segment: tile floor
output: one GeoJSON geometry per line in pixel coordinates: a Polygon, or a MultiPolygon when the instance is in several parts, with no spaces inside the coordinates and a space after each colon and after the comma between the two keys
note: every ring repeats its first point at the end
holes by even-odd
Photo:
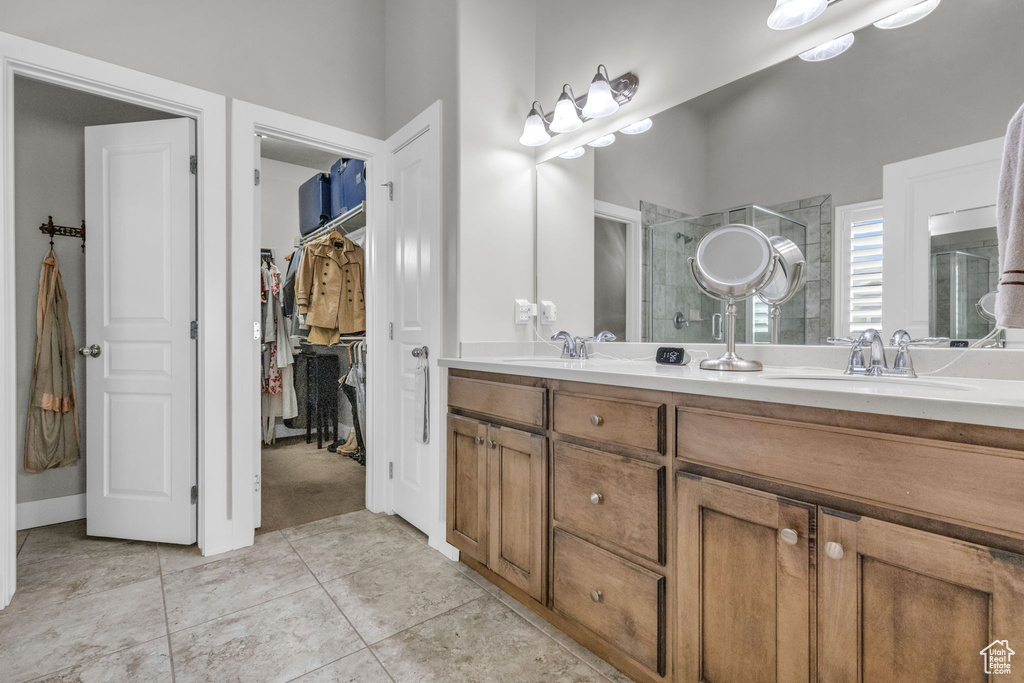
{"type": "Polygon", "coordinates": [[[191,681],[416,682],[503,682],[625,683],[629,680],[472,571],[428,548],[425,537],[399,518],[373,514],[364,510],[258,536],[252,547],[209,558],[200,556],[196,548],[87,538],[83,521],[18,532],[18,590],[10,606],[0,612],[0,680],[4,681],[191,681]]]}

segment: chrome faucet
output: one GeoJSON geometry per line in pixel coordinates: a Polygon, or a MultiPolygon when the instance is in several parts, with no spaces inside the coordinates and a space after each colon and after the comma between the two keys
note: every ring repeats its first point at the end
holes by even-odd
{"type": "Polygon", "coordinates": [[[858,337],[828,338],[829,344],[852,344],[850,356],[845,374],[852,375],[917,377],[909,350],[910,346],[927,346],[947,343],[950,338],[938,337],[931,337],[914,340],[909,333],[901,329],[894,332],[889,344],[898,348],[892,369],[888,367],[881,332],[873,328],[868,328],[858,337]],[[863,349],[867,345],[870,350],[870,364],[865,364],[863,349]]]}
{"type": "Polygon", "coordinates": [[[597,336],[587,337],[578,336],[574,337],[565,331],[560,331],[551,337],[552,341],[562,340],[563,344],[561,358],[568,359],[587,360],[589,356],[587,342],[602,342],[613,341],[617,338],[613,333],[606,331],[600,332],[597,336]]]}

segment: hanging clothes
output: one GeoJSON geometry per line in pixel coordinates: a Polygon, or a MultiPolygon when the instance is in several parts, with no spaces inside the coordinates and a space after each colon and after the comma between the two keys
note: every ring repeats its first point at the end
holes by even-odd
{"type": "Polygon", "coordinates": [[[277,417],[292,418],[298,415],[297,400],[294,383],[293,365],[294,359],[288,334],[288,329],[282,306],[282,290],[280,272],[274,264],[264,261],[261,267],[261,295],[262,339],[261,408],[263,440],[268,445],[275,442],[276,423],[277,417]]]}
{"type": "Polygon", "coordinates": [[[68,314],[68,303],[56,255],[52,247],[42,263],[37,304],[37,330],[30,400],[27,419],[23,469],[31,474],[54,468],[75,465],[80,458],[80,435],[74,373],[75,369],[75,347],[68,314]]]}
{"type": "Polygon", "coordinates": [[[303,315],[310,329],[308,340],[311,344],[332,345],[338,343],[341,335],[359,334],[365,331],[366,323],[364,288],[364,250],[339,233],[335,231],[312,242],[305,247],[296,282],[296,299],[299,313],[303,315]]]}

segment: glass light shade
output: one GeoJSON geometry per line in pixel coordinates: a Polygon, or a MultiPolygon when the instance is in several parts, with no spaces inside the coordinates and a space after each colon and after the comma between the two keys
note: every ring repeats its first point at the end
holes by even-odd
{"type": "Polygon", "coordinates": [[[834,58],[845,52],[853,45],[855,38],[853,33],[849,33],[833,40],[801,53],[799,56],[802,60],[810,62],[819,62],[834,58]]]}
{"type": "Polygon", "coordinates": [[[619,107],[607,79],[599,73],[593,80],[589,89],[586,103],[582,110],[584,115],[591,119],[604,117],[613,114],[619,107]]]}
{"type": "Polygon", "coordinates": [[[557,133],[567,133],[575,131],[582,127],[583,123],[578,114],[575,103],[567,93],[563,92],[556,103],[553,114],[553,118],[550,126],[550,130],[557,133]]]}
{"type": "Polygon", "coordinates": [[[567,159],[575,159],[580,157],[585,154],[585,149],[582,147],[577,147],[572,149],[571,149],[564,153],[559,155],[560,158],[567,159]]]}
{"type": "Polygon", "coordinates": [[[551,137],[546,128],[545,122],[536,109],[532,109],[524,125],[524,131],[518,142],[524,145],[534,147],[543,145],[550,141],[551,137]]]}
{"type": "Polygon", "coordinates": [[[598,148],[603,147],[610,145],[615,142],[615,134],[610,133],[587,143],[589,146],[598,148]]]}
{"type": "Polygon", "coordinates": [[[924,18],[937,8],[941,0],[924,0],[924,1],[905,9],[875,23],[874,26],[881,29],[895,29],[910,25],[924,18]]]}
{"type": "Polygon", "coordinates": [[[808,23],[821,15],[827,7],[829,0],[777,0],[776,7],[769,16],[766,24],[773,30],[786,30],[798,27],[808,23]]]}
{"type": "Polygon", "coordinates": [[[629,135],[636,135],[645,132],[651,128],[653,124],[652,120],[649,118],[645,118],[644,120],[638,121],[623,128],[619,132],[629,135]]]}

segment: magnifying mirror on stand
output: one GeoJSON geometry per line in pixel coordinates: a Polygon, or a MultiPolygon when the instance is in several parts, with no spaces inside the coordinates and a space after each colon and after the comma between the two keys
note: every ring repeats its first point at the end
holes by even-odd
{"type": "Polygon", "coordinates": [[[772,344],[782,344],[782,306],[788,302],[803,288],[806,278],[806,263],[803,253],[793,241],[781,236],[772,236],[769,241],[778,259],[778,267],[774,276],[764,288],[757,293],[757,297],[770,307],[770,339],[772,344]]]}
{"type": "Polygon", "coordinates": [[[996,322],[996,300],[998,295],[998,291],[991,291],[981,297],[976,304],[977,311],[980,317],[986,321],[992,323],[996,322]]]}
{"type": "Polygon", "coordinates": [[[779,257],[767,236],[755,227],[739,224],[731,224],[708,233],[699,243],[696,256],[689,259],[690,273],[698,287],[708,296],[726,303],[725,339],[727,352],[720,358],[703,360],[700,369],[724,371],[759,371],[764,368],[760,362],[739,358],[735,351],[736,303],[751,298],[770,284],[776,276],[779,266],[779,257]]]}

